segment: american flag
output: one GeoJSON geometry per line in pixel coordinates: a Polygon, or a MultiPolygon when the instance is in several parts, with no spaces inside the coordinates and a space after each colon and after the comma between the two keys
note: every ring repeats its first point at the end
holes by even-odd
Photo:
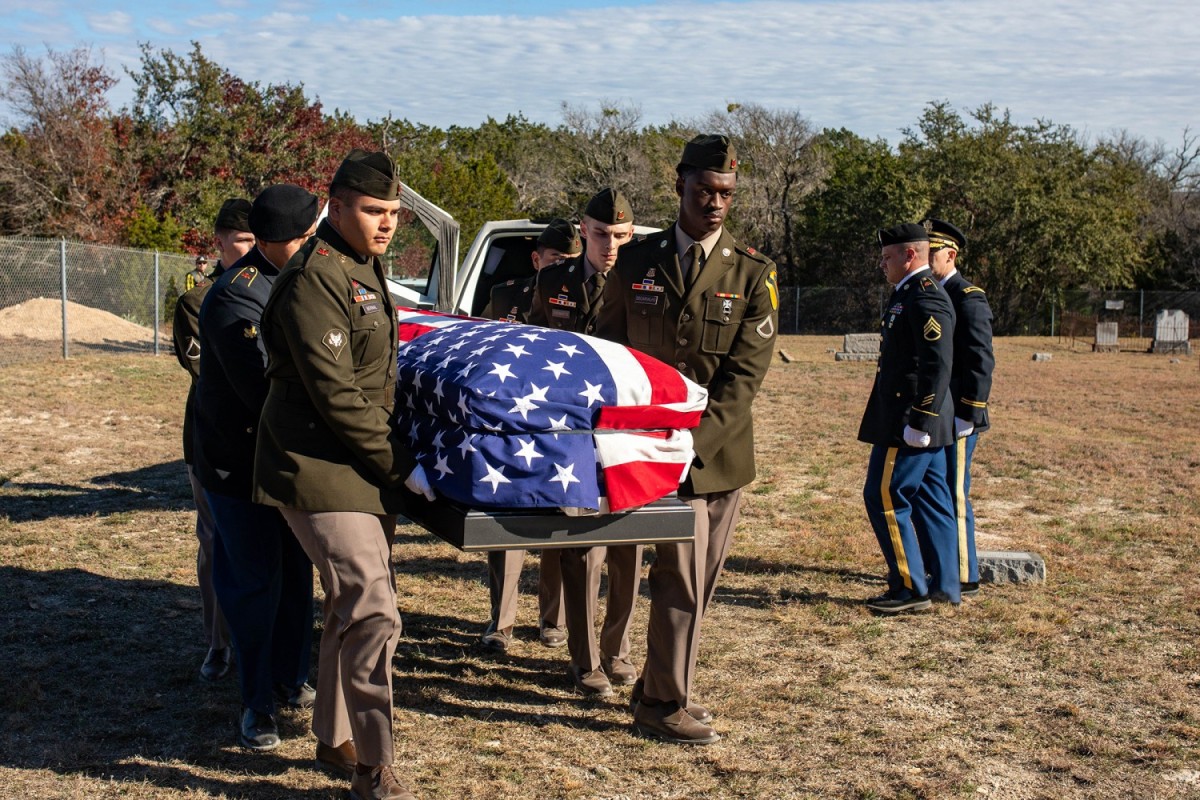
{"type": "Polygon", "coordinates": [[[692,459],[690,428],[697,426],[707,402],[707,391],[662,362],[631,349],[583,334],[400,308],[400,341],[393,426],[407,438],[437,493],[474,508],[571,508],[617,511],[649,502],[676,490],[692,459]]]}

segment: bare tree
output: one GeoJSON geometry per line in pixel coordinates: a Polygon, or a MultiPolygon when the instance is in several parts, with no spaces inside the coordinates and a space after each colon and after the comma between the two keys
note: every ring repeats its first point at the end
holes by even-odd
{"type": "Polygon", "coordinates": [[[12,110],[14,118],[0,140],[0,225],[6,233],[70,236],[97,241],[114,241],[121,227],[113,221],[124,212],[134,176],[117,143],[128,130],[121,119],[112,118],[105,94],[117,81],[102,65],[94,62],[91,50],[84,46],[65,52],[48,49],[45,58],[35,58],[18,46],[0,62],[0,99],[12,110]]]}
{"type": "Polygon", "coordinates": [[[700,125],[706,132],[727,134],[734,140],[740,161],[737,200],[732,213],[734,225],[743,239],[769,255],[778,263],[784,276],[791,276],[801,261],[797,248],[795,233],[796,216],[804,197],[819,187],[826,173],[826,167],[813,145],[817,133],[810,122],[797,110],[772,110],[755,103],[731,104],[724,110],[710,113],[700,125]]]}
{"type": "Polygon", "coordinates": [[[566,129],[563,146],[567,167],[565,183],[569,197],[578,210],[598,190],[608,187],[617,188],[625,193],[633,206],[635,218],[640,221],[645,209],[651,208],[654,189],[654,176],[649,159],[642,146],[641,111],[639,107],[603,101],[597,112],[563,103],[563,116],[566,129]]]}

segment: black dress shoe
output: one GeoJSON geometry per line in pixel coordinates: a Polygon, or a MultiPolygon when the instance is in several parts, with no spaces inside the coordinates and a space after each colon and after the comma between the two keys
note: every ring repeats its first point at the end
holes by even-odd
{"type": "Polygon", "coordinates": [[[980,591],[980,586],[979,582],[965,582],[961,584],[961,595],[964,597],[975,597],[979,595],[980,591]]]}
{"type": "Polygon", "coordinates": [[[312,686],[306,683],[294,688],[278,683],[274,688],[274,694],[279,704],[296,709],[305,709],[310,708],[314,705],[316,694],[312,686]]]}
{"type": "Polygon", "coordinates": [[[250,708],[245,708],[242,714],[239,732],[239,742],[243,747],[255,751],[266,751],[278,747],[280,743],[276,722],[273,716],[269,714],[261,714],[250,708]]]}
{"type": "Polygon", "coordinates": [[[210,648],[200,669],[200,678],[209,683],[215,683],[229,674],[232,663],[232,648],[227,647],[223,648],[210,648]]]}
{"type": "Polygon", "coordinates": [[[882,595],[867,600],[866,605],[873,613],[890,615],[910,611],[917,611],[928,610],[931,606],[929,595],[913,595],[907,592],[902,593],[890,591],[882,595]]]}
{"type": "Polygon", "coordinates": [[[933,603],[948,603],[954,606],[958,606],[961,605],[961,601],[952,599],[947,593],[939,590],[930,593],[929,598],[933,603]]]}

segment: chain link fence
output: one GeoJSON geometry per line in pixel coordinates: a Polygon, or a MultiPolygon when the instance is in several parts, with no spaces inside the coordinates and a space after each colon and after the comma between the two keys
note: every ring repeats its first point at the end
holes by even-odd
{"type": "Polygon", "coordinates": [[[193,257],[56,240],[15,237],[0,238],[0,364],[77,355],[93,352],[126,353],[171,353],[170,326],[176,298],[183,292],[186,275],[194,267],[193,257]]]}
{"type": "MultiPolygon", "coordinates": [[[[176,299],[184,291],[186,278],[194,263],[191,256],[47,239],[0,237],[0,364],[101,352],[114,353],[171,353],[171,323],[176,299]]],[[[1200,337],[1200,291],[1086,291],[1064,291],[1055,300],[1025,303],[1020,320],[1005,333],[1059,337],[1081,347],[1093,346],[1098,323],[1116,322],[1120,350],[1145,351],[1153,347],[1156,318],[1160,310],[1182,310],[1190,319],[1189,339],[1200,337]]],[[[784,334],[827,335],[876,332],[890,289],[882,285],[865,290],[842,287],[780,287],[780,332],[784,334]]]]}

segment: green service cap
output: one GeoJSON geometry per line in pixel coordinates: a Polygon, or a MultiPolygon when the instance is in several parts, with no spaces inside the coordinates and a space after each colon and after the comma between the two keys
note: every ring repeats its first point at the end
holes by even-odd
{"type": "Polygon", "coordinates": [[[331,183],[331,188],[344,187],[381,200],[396,200],[400,195],[400,184],[395,172],[395,163],[385,152],[370,152],[355,148],[349,153],[338,168],[331,183]]]}
{"type": "Polygon", "coordinates": [[[722,173],[736,173],[738,164],[735,147],[729,137],[722,135],[702,134],[695,137],[686,144],[678,166],[683,167],[687,166],[722,173]]]}
{"type": "Polygon", "coordinates": [[[597,193],[588,203],[583,215],[602,223],[611,225],[624,223],[633,221],[632,210],[628,200],[622,192],[612,188],[607,188],[597,193]]]}
{"type": "Polygon", "coordinates": [[[904,223],[885,229],[879,230],[877,234],[878,242],[882,247],[896,244],[903,244],[912,242],[929,241],[930,237],[922,225],[915,223],[904,223]]]}
{"type": "Polygon", "coordinates": [[[560,218],[555,218],[549,222],[537,238],[537,246],[543,248],[552,248],[568,255],[578,254],[582,249],[582,243],[576,226],[568,220],[560,218]]]}
{"type": "Polygon", "coordinates": [[[251,232],[249,224],[249,216],[252,206],[251,201],[241,198],[230,198],[223,203],[216,217],[214,229],[219,230],[233,230],[245,232],[251,232]]]}
{"type": "Polygon", "coordinates": [[[929,236],[931,252],[945,248],[951,248],[959,252],[963,250],[967,243],[967,238],[961,230],[949,222],[934,218],[927,218],[921,223],[929,236]]]}

